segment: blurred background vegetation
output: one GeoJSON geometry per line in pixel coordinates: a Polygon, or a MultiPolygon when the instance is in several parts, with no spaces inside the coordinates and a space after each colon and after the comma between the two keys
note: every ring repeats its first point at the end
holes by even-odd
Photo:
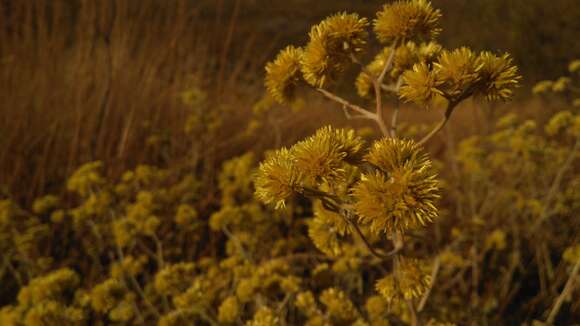
{"type": "MultiPolygon", "coordinates": [[[[228,116],[239,129],[248,122],[250,108],[262,93],[263,66],[286,43],[304,44],[310,26],[330,14],[340,11],[356,11],[371,18],[384,2],[379,0],[357,1],[178,0],[106,1],[57,0],[53,1],[5,1],[0,1],[0,96],[2,100],[0,128],[0,179],[5,191],[16,195],[23,200],[52,189],[80,163],[100,159],[109,162],[111,171],[121,171],[144,160],[164,164],[181,159],[190,148],[190,139],[183,136],[183,121],[191,113],[180,97],[186,90],[201,89],[212,107],[237,106],[228,116]]],[[[526,86],[539,80],[559,76],[564,72],[569,61],[580,54],[580,43],[574,41],[580,28],[580,8],[575,0],[554,0],[548,4],[542,0],[484,1],[452,0],[435,1],[434,6],[443,10],[441,43],[450,48],[465,45],[477,50],[482,49],[511,53],[520,67],[526,86]]],[[[294,117],[297,121],[289,121],[282,128],[304,130],[303,123],[312,119],[294,117]]],[[[240,146],[223,144],[222,157],[232,156],[226,150],[240,146]]],[[[521,99],[530,94],[527,88],[519,92],[521,99]]]]}

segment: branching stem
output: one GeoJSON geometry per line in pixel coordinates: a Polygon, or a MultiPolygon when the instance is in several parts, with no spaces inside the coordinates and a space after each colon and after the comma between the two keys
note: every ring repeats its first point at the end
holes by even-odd
{"type": "Polygon", "coordinates": [[[359,113],[366,118],[371,120],[375,120],[375,115],[371,112],[368,111],[357,105],[353,104],[346,100],[326,90],[321,88],[317,88],[318,93],[319,92],[329,99],[338,103],[342,105],[347,108],[359,113]]]}

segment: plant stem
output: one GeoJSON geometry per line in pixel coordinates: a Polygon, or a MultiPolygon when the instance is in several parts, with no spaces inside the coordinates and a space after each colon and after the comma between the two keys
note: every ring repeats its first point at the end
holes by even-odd
{"type": "MultiPolygon", "coordinates": [[[[133,287],[138,294],[152,314],[158,319],[162,316],[155,307],[149,300],[144,292],[138,282],[133,275],[124,271],[124,274],[130,282],[133,287]]],[[[115,247],[116,249],[118,258],[120,264],[124,259],[124,255],[122,249],[117,243],[115,247]]]]}
{"type": "Polygon", "coordinates": [[[397,104],[392,115],[391,121],[390,134],[392,138],[396,138],[396,133],[397,129],[396,127],[397,125],[399,112],[400,108],[398,104],[397,104]]]}
{"type": "Polygon", "coordinates": [[[381,86],[385,77],[386,73],[391,69],[393,63],[396,44],[398,42],[394,41],[391,46],[389,56],[385,65],[381,73],[377,79],[373,79],[373,83],[375,92],[376,100],[376,121],[384,136],[388,136],[389,132],[385,125],[383,117],[382,99],[381,86]]]}
{"type": "Polygon", "coordinates": [[[366,110],[361,107],[351,103],[344,99],[326,90],[321,88],[319,88],[315,89],[329,99],[343,105],[343,106],[359,113],[366,118],[371,120],[375,120],[375,116],[373,113],[366,110]]]}
{"type": "Polygon", "coordinates": [[[431,280],[430,285],[428,289],[422,298],[417,308],[417,312],[421,312],[425,306],[426,303],[429,297],[439,272],[440,266],[440,258],[438,255],[435,259],[434,265],[431,274],[431,280]]]}
{"type": "Polygon", "coordinates": [[[383,82],[387,72],[391,69],[393,64],[395,51],[398,41],[399,40],[395,40],[391,45],[390,47],[390,51],[389,56],[385,65],[385,66],[381,72],[381,73],[377,79],[378,85],[382,85],[383,82]]]}
{"type": "Polygon", "coordinates": [[[253,261],[250,256],[244,248],[240,240],[231,232],[229,230],[225,225],[222,229],[222,231],[233,241],[234,241],[235,246],[239,248],[238,249],[242,255],[247,261],[252,262],[254,262],[253,261]]]}
{"type": "Polygon", "coordinates": [[[580,137],[576,139],[575,144],[566,160],[558,171],[553,181],[544,203],[541,215],[532,227],[532,233],[534,233],[539,226],[550,216],[548,209],[552,202],[553,198],[556,194],[561,182],[564,175],[567,170],[572,164],[580,149],[580,137]]]}
{"type": "Polygon", "coordinates": [[[418,142],[418,145],[422,146],[446,125],[455,108],[459,102],[457,101],[450,101],[447,106],[444,116],[438,124],[425,136],[418,142]]]}
{"type": "Polygon", "coordinates": [[[360,229],[356,222],[353,221],[349,219],[347,219],[350,224],[352,225],[356,232],[363,241],[365,245],[373,255],[381,259],[387,259],[395,255],[402,249],[402,245],[398,241],[394,241],[394,249],[393,249],[389,252],[385,254],[379,252],[375,249],[372,246],[366,238],[360,229]]]}
{"type": "Polygon", "coordinates": [[[550,312],[548,317],[546,321],[547,324],[553,324],[554,321],[559,312],[560,309],[565,299],[572,293],[574,286],[574,282],[580,268],[580,260],[575,263],[575,264],[566,284],[560,295],[558,297],[553,307],[550,312]]]}

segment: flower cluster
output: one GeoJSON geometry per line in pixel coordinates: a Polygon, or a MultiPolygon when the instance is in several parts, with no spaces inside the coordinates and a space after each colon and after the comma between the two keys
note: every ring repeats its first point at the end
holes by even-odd
{"type": "Polygon", "coordinates": [[[439,26],[439,21],[441,14],[439,10],[433,9],[430,3],[425,0],[413,0],[411,1],[396,1],[392,3],[384,5],[383,10],[377,13],[377,17],[374,21],[374,30],[381,42],[388,43],[397,40],[407,40],[419,37],[427,37],[431,38],[437,35],[441,30],[439,26]]]}
{"type": "Polygon", "coordinates": [[[406,71],[403,75],[403,85],[399,96],[404,100],[424,104],[432,103],[438,97],[443,97],[450,101],[457,103],[471,96],[482,96],[489,100],[505,100],[513,97],[513,90],[518,84],[521,78],[517,73],[517,68],[513,65],[510,57],[506,54],[499,56],[485,51],[477,55],[467,48],[460,48],[452,51],[444,50],[433,64],[420,63],[413,66],[412,70],[406,71]]]}
{"type": "Polygon", "coordinates": [[[385,232],[383,233],[403,232],[407,229],[425,225],[437,217],[437,210],[435,203],[439,196],[438,184],[436,174],[428,157],[414,142],[393,139],[389,138],[376,142],[366,156],[366,161],[374,165],[377,170],[362,175],[361,180],[353,189],[353,195],[356,199],[355,208],[359,214],[361,223],[370,225],[370,230],[376,233],[385,232]]]}

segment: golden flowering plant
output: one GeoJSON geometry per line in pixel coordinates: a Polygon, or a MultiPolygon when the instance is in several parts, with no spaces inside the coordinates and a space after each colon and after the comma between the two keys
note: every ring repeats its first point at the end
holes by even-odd
{"type": "MultiPolygon", "coordinates": [[[[359,239],[370,254],[381,261],[392,260],[392,271],[376,282],[376,289],[387,302],[406,302],[408,321],[415,324],[430,292],[432,278],[429,265],[435,274],[440,261],[404,257],[406,239],[410,234],[427,226],[438,218],[437,201],[441,195],[436,169],[423,145],[444,127],[458,105],[469,97],[480,97],[489,100],[506,100],[511,98],[520,78],[508,54],[497,55],[486,51],[477,53],[465,47],[453,50],[445,49],[433,40],[441,31],[439,23],[441,13],[426,0],[394,1],[384,5],[372,22],[372,29],[379,42],[386,45],[368,65],[362,63],[370,37],[368,20],[354,13],[342,13],[331,16],[311,28],[308,44],[303,47],[288,46],[266,68],[266,86],[272,98],[281,103],[291,103],[297,96],[297,88],[302,85],[313,88],[327,98],[341,105],[348,116],[370,120],[377,124],[383,137],[368,146],[353,130],[324,127],[308,138],[288,148],[282,148],[272,153],[260,164],[255,181],[257,199],[281,209],[298,196],[314,199],[314,217],[307,223],[308,233],[314,245],[326,255],[337,258],[345,256],[354,239],[359,239]],[[383,101],[386,96],[427,107],[445,106],[445,112],[441,121],[420,140],[402,139],[397,135],[398,107],[393,110],[389,127],[385,121],[383,101]],[[358,94],[363,97],[374,97],[374,108],[370,110],[349,101],[332,92],[329,88],[350,65],[360,66],[361,72],[355,83],[358,94]],[[376,246],[386,240],[393,242],[387,251],[376,246]]],[[[348,308],[332,304],[336,309],[355,320],[358,314],[348,308]]],[[[308,310],[307,315],[313,320],[320,317],[320,313],[308,310]]],[[[336,302],[329,299],[332,292],[325,292],[321,302],[336,302]]]]}
{"type": "MultiPolygon", "coordinates": [[[[439,32],[440,13],[426,1],[394,1],[382,7],[374,20],[343,12],[311,29],[311,46],[286,48],[267,68],[267,87],[273,95],[260,100],[254,108],[257,114],[269,113],[274,99],[298,110],[302,88],[308,87],[341,104],[351,116],[366,119],[378,125],[383,137],[375,139],[365,132],[327,126],[291,146],[267,152],[260,165],[254,152],[225,160],[216,175],[205,173],[219,161],[192,156],[188,163],[166,168],[140,165],[116,178],[109,175],[106,162],[87,163],[74,172],[66,184],[67,195],[57,192],[39,198],[27,207],[8,197],[0,197],[0,325],[371,325],[505,325],[520,325],[523,321],[542,320],[550,324],[572,325],[580,309],[577,299],[580,266],[576,216],[580,208],[580,178],[577,173],[580,144],[580,117],[573,108],[527,121],[517,114],[506,115],[484,133],[449,143],[435,155],[422,146],[444,125],[433,129],[398,123],[398,110],[387,120],[387,101],[405,100],[429,108],[445,110],[443,125],[464,99],[475,97],[490,100],[511,98],[519,77],[508,56],[462,49],[446,50],[433,39],[439,32]],[[335,84],[353,67],[361,68],[353,88],[372,109],[357,105],[333,93],[335,84]],[[372,33],[384,47],[368,54],[372,33]]],[[[205,147],[223,127],[223,110],[202,110],[204,95],[194,89],[181,95],[193,110],[185,131],[196,140],[194,151],[215,158],[205,147]]],[[[565,82],[567,96],[575,84],[565,82]]],[[[571,64],[571,73],[578,73],[578,64],[571,64]]]]}

